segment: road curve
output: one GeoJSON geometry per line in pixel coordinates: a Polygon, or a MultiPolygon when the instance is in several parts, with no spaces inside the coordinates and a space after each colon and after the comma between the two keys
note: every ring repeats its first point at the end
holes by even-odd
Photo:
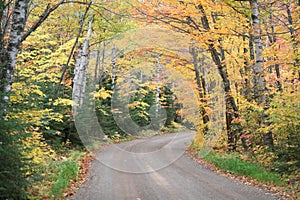
{"type": "Polygon", "coordinates": [[[96,155],[97,159],[93,162],[86,181],[79,189],[72,199],[78,200],[203,200],[209,199],[222,200],[227,200],[232,199],[241,200],[245,199],[264,200],[279,199],[279,198],[253,187],[244,185],[226,177],[220,176],[196,163],[183,153],[187,145],[193,139],[193,133],[180,133],[178,134],[170,134],[141,139],[114,145],[110,145],[96,155]]]}

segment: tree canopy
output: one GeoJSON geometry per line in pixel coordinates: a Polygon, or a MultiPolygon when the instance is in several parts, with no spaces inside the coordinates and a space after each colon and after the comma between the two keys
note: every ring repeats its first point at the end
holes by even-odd
{"type": "Polygon", "coordinates": [[[0,198],[9,199],[23,199],[46,195],[38,189],[37,184],[43,181],[48,162],[61,160],[61,151],[67,145],[92,150],[96,149],[106,141],[144,134],[148,131],[170,131],[182,126],[197,131],[193,143],[202,153],[206,149],[223,152],[234,152],[269,170],[277,172],[292,181],[300,178],[299,140],[300,136],[300,0],[271,1],[261,0],[190,0],[184,1],[166,0],[136,1],[132,0],[106,1],[99,0],[89,1],[59,0],[55,1],[23,0],[0,0],[0,161],[0,198]]]}

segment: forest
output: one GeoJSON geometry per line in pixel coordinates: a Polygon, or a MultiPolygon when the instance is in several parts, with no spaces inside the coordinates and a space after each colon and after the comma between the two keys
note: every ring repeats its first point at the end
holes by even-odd
{"type": "MultiPolygon", "coordinates": [[[[243,169],[253,165],[275,179],[261,180],[258,176],[253,178],[282,189],[292,199],[300,198],[300,37],[300,0],[292,0],[118,0],[114,1],[94,0],[0,0],[0,199],[64,199],[71,196],[84,179],[94,152],[102,146],[151,135],[193,130],[196,133],[189,149],[193,155],[222,169],[228,160],[242,164],[243,169]]],[[[232,173],[252,176],[239,171],[232,173]]]]}

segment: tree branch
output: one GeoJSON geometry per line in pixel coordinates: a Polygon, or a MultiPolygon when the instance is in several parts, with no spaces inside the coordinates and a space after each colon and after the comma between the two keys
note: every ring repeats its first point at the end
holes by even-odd
{"type": "Polygon", "coordinates": [[[38,21],[36,21],[32,27],[28,29],[26,33],[22,36],[21,42],[22,42],[27,39],[26,38],[40,26],[49,16],[52,12],[56,10],[59,6],[63,4],[65,0],[61,0],[61,1],[52,7],[50,7],[50,4],[48,4],[44,12],[40,17],[38,21]]]}

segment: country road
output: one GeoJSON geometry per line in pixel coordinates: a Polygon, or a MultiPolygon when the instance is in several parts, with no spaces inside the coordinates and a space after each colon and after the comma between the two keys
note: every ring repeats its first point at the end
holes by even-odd
{"type": "Polygon", "coordinates": [[[141,139],[114,145],[110,145],[97,154],[97,159],[93,162],[86,181],[75,194],[74,199],[79,200],[157,200],[204,200],[208,199],[223,200],[235,199],[239,200],[248,199],[259,200],[280,199],[254,187],[244,185],[225,177],[218,175],[195,162],[190,158],[184,154],[184,150],[193,137],[193,133],[180,133],[178,134],[170,134],[141,139]]]}

